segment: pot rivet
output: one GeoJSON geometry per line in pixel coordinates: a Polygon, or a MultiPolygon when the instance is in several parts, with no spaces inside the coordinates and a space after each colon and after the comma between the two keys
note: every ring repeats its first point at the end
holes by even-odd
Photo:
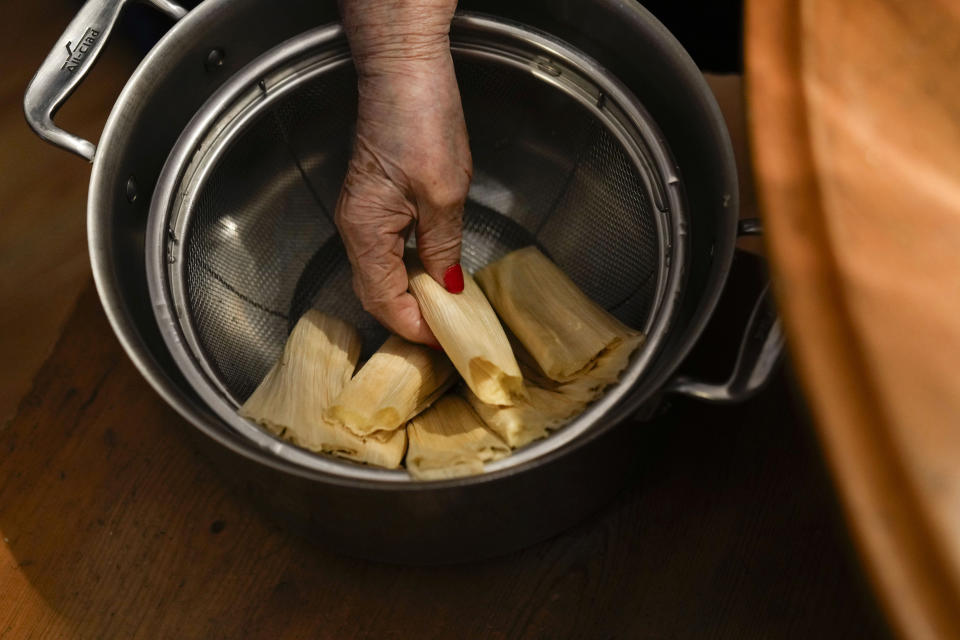
{"type": "Polygon", "coordinates": [[[204,64],[207,71],[213,71],[222,66],[225,55],[222,49],[214,48],[209,51],[204,64]]]}
{"type": "Polygon", "coordinates": [[[135,180],[132,174],[128,179],[125,186],[127,200],[131,203],[135,202],[138,196],[138,188],[135,180]]]}

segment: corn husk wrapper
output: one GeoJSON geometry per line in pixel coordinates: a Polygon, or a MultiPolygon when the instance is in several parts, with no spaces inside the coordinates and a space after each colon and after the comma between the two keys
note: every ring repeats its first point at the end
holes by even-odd
{"type": "Polygon", "coordinates": [[[504,407],[484,403],[467,389],[463,394],[484,422],[513,448],[524,446],[530,442],[547,436],[552,431],[562,426],[584,411],[589,404],[600,397],[608,386],[618,381],[620,375],[629,363],[630,354],[643,342],[643,335],[634,335],[617,342],[602,353],[585,371],[572,380],[562,383],[551,380],[535,365],[525,361],[523,347],[515,348],[525,381],[528,399],[519,401],[514,406],[504,407]]]}
{"type": "Polygon", "coordinates": [[[563,383],[556,387],[556,391],[568,398],[578,400],[586,404],[599,398],[607,387],[617,382],[629,363],[630,356],[644,342],[644,336],[640,334],[634,334],[617,341],[604,350],[588,368],[573,380],[563,383]]]}
{"type": "Polygon", "coordinates": [[[583,294],[566,275],[533,246],[511,253],[478,273],[478,281],[510,328],[510,340],[525,380],[527,399],[508,407],[483,402],[476,395],[466,392],[465,396],[484,422],[514,448],[546,436],[578,415],[610,385],[618,381],[633,352],[644,340],[643,335],[625,326],[583,294]]]}
{"type": "Polygon", "coordinates": [[[502,326],[486,297],[469,274],[464,273],[464,290],[459,294],[450,294],[419,266],[408,267],[410,289],[419,304],[424,317],[446,353],[471,390],[485,402],[505,406],[511,405],[525,394],[520,370],[502,326]]]}
{"type": "Polygon", "coordinates": [[[342,425],[357,436],[367,436],[375,432],[397,430],[428,406],[456,381],[456,371],[447,356],[428,347],[411,343],[397,336],[390,336],[345,386],[326,412],[329,421],[342,425]]]}
{"type": "Polygon", "coordinates": [[[524,446],[530,442],[547,436],[551,430],[558,428],[584,410],[586,403],[558,392],[542,388],[532,384],[526,384],[528,397],[513,406],[503,407],[484,403],[467,388],[463,392],[471,406],[484,423],[512,448],[524,446]]]}
{"type": "Polygon", "coordinates": [[[620,342],[639,333],[624,325],[583,293],[569,277],[535,247],[530,246],[513,252],[477,272],[477,281],[497,312],[528,351],[542,371],[551,379],[564,382],[573,380],[590,369],[600,355],[620,342]]]}
{"type": "Polygon", "coordinates": [[[408,423],[409,447],[406,458],[407,469],[414,478],[426,480],[435,480],[483,473],[483,463],[501,458],[509,454],[510,448],[491,431],[484,424],[465,400],[457,395],[445,395],[430,408],[408,423]]]}
{"type": "Polygon", "coordinates": [[[262,425],[275,434],[305,448],[333,454],[360,462],[391,468],[399,467],[406,448],[406,432],[401,430],[368,438],[361,438],[325,420],[324,414],[331,402],[342,390],[354,371],[360,352],[360,338],[355,329],[339,319],[311,309],[300,319],[289,336],[281,357],[240,409],[239,414],[262,425]]]}

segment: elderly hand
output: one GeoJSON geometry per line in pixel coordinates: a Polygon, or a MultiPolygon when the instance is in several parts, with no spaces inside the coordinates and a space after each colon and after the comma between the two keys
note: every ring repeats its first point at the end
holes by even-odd
{"type": "Polygon", "coordinates": [[[370,0],[341,0],[341,11],[358,74],[359,99],[357,128],[352,156],[337,206],[335,218],[353,268],[353,286],[364,307],[390,330],[412,341],[436,345],[436,340],[420,313],[416,300],[407,291],[408,281],[403,259],[406,236],[415,228],[419,256],[427,272],[450,291],[458,294],[464,286],[459,262],[463,206],[471,178],[471,160],[463,114],[447,36],[456,3],[448,0],[401,0],[393,2],[370,0]]]}

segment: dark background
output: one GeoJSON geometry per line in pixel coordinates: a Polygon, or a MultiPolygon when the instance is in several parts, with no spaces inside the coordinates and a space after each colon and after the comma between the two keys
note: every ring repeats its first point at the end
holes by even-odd
{"type": "MultiPolygon", "coordinates": [[[[688,51],[701,69],[705,71],[720,73],[742,72],[742,2],[727,0],[649,0],[641,3],[657,17],[672,32],[688,51]]],[[[127,9],[121,33],[129,33],[143,49],[147,49],[163,34],[169,23],[152,8],[134,4],[127,9]]],[[[199,0],[183,0],[179,3],[185,7],[195,7],[199,0]]]]}

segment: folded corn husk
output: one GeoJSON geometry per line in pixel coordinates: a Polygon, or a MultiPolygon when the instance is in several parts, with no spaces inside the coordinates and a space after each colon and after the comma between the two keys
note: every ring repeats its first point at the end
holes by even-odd
{"type": "Polygon", "coordinates": [[[308,449],[335,454],[353,460],[390,468],[399,467],[406,448],[406,430],[400,430],[367,438],[358,437],[341,426],[332,424],[324,419],[324,413],[334,398],[341,392],[353,373],[360,353],[360,338],[355,329],[339,319],[311,309],[300,319],[289,336],[281,357],[239,410],[240,415],[262,425],[272,432],[308,449]]]}
{"type": "Polygon", "coordinates": [[[414,478],[428,480],[442,479],[482,473],[483,463],[501,458],[509,454],[510,448],[488,429],[464,399],[456,395],[446,395],[408,424],[409,446],[406,458],[407,469],[414,478]]]}
{"type": "Polygon", "coordinates": [[[607,387],[616,382],[629,363],[630,354],[643,342],[643,335],[636,334],[617,342],[600,354],[586,370],[572,380],[562,383],[550,379],[534,364],[530,363],[524,348],[520,344],[514,347],[524,378],[527,398],[507,407],[484,403],[467,388],[462,392],[480,418],[512,448],[517,448],[544,437],[584,411],[588,404],[599,398],[607,387]]]}
{"type": "Polygon", "coordinates": [[[609,386],[617,381],[629,362],[630,355],[643,341],[643,335],[625,326],[589,298],[558,268],[533,246],[511,253],[480,271],[476,278],[511,330],[510,340],[524,376],[527,399],[508,407],[485,402],[467,390],[465,394],[471,405],[488,426],[514,448],[545,436],[579,414],[609,386]]]}
{"type": "Polygon", "coordinates": [[[630,356],[644,342],[644,336],[640,334],[634,334],[615,342],[602,352],[586,370],[572,380],[563,383],[555,388],[567,398],[578,400],[586,404],[595,400],[601,396],[606,388],[617,382],[629,363],[630,356]]]}
{"type": "Polygon", "coordinates": [[[408,269],[410,289],[419,304],[424,317],[446,353],[471,390],[486,403],[508,406],[525,395],[521,373],[501,324],[483,293],[469,274],[464,273],[464,291],[458,295],[449,293],[420,267],[412,266],[408,269]]]}
{"type": "Polygon", "coordinates": [[[390,336],[346,385],[327,411],[327,418],[332,422],[342,425],[357,436],[366,436],[378,431],[392,431],[403,427],[409,419],[420,413],[456,381],[456,371],[446,355],[424,346],[411,343],[397,336],[390,336]]]}
{"type": "Polygon", "coordinates": [[[587,372],[603,352],[617,348],[618,343],[640,334],[620,322],[582,292],[573,281],[535,247],[530,246],[513,252],[477,272],[477,281],[499,315],[529,352],[541,370],[551,379],[562,382],[570,381],[587,372]]]}
{"type": "Polygon", "coordinates": [[[559,427],[585,409],[586,403],[556,391],[549,390],[527,383],[527,398],[519,401],[513,406],[505,407],[484,403],[467,388],[463,392],[471,406],[484,423],[511,447],[515,448],[523,446],[534,440],[546,437],[550,431],[559,427]]]}
{"type": "Polygon", "coordinates": [[[507,331],[508,337],[522,373],[527,397],[518,401],[512,406],[500,406],[482,402],[469,388],[460,388],[461,393],[488,427],[513,448],[521,447],[534,440],[545,437],[552,430],[561,426],[584,409],[587,402],[575,397],[568,397],[558,391],[562,384],[552,380],[544,374],[529,353],[512,332],[507,331]]]}

